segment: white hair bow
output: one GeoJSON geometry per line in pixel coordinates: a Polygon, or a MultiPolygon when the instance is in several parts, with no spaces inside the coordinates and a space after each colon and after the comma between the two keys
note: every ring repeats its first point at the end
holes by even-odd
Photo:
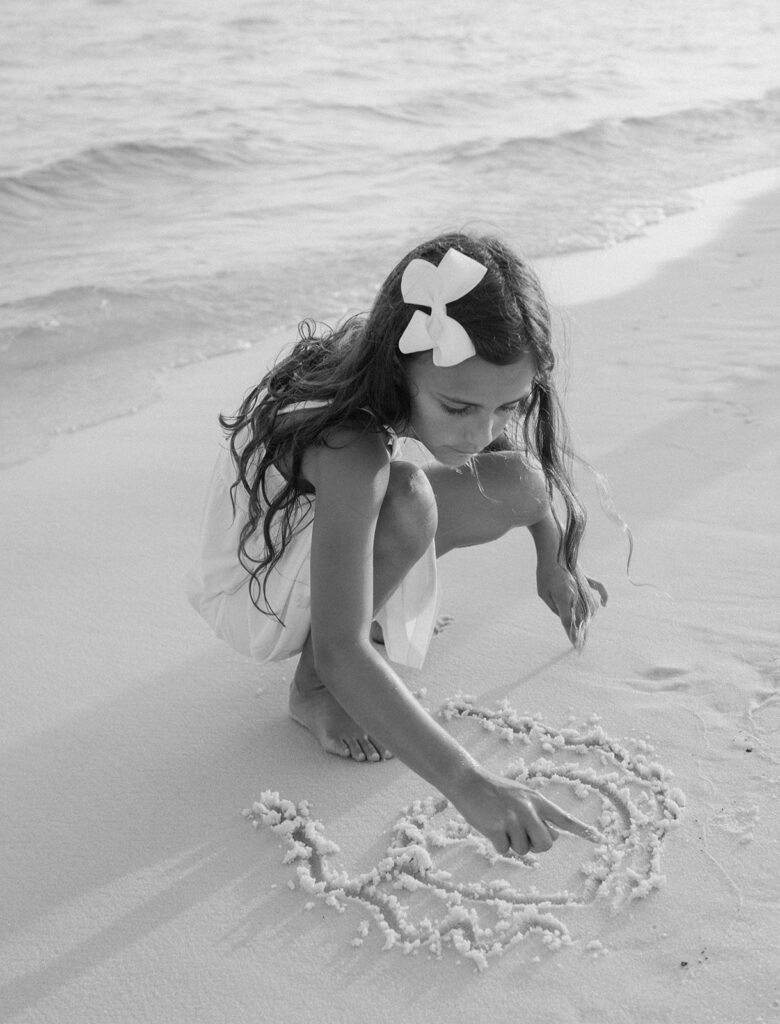
{"type": "Polygon", "coordinates": [[[449,248],[437,267],[424,259],[412,259],[404,271],[401,282],[402,297],[407,304],[423,305],[431,308],[430,315],[417,309],[399,340],[399,348],[404,354],[432,350],[433,363],[438,366],[454,366],[477,353],[467,332],[459,322],[447,315],[446,304],[464,296],[475,287],[487,272],[487,268],[454,248],[449,248]]]}

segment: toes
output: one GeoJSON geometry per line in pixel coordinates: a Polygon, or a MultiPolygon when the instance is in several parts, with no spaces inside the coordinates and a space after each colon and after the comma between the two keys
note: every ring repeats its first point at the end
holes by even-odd
{"type": "Polygon", "coordinates": [[[371,738],[364,736],[361,739],[361,745],[367,759],[373,763],[382,759],[380,749],[371,738]]]}
{"type": "Polygon", "coordinates": [[[375,740],[373,738],[371,741],[378,755],[378,760],[389,760],[394,758],[394,754],[383,745],[375,740]]]}
{"type": "Polygon", "coordinates": [[[372,762],[377,762],[384,759],[388,759],[393,756],[382,747],[374,742],[370,737],[363,735],[358,737],[352,736],[345,737],[343,741],[349,752],[348,756],[357,761],[363,762],[367,761],[372,762]]]}
{"type": "Polygon", "coordinates": [[[344,737],[344,742],[348,748],[352,758],[357,761],[366,761],[366,756],[360,743],[356,737],[344,737]]]}
{"type": "Polygon", "coordinates": [[[350,758],[352,755],[350,749],[343,740],[329,737],[324,737],[321,741],[323,749],[328,753],[344,758],[350,758]]]}
{"type": "Polygon", "coordinates": [[[434,636],[438,635],[454,622],[455,618],[453,615],[446,613],[442,613],[438,617],[433,630],[434,636]]]}

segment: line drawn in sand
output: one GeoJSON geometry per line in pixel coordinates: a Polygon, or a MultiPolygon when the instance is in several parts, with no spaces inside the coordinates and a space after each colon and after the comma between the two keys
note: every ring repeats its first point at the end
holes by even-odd
{"type": "MultiPolygon", "coordinates": [[[[409,805],[392,828],[393,838],[385,857],[372,870],[353,876],[333,861],[340,849],[325,837],[323,824],[313,819],[308,801],[292,802],[269,790],[243,814],[257,827],[267,824],[287,845],[284,864],[296,864],[297,887],[342,913],[351,902],[369,914],[384,937],[384,949],[396,948],[407,954],[423,951],[440,958],[448,947],[480,969],[533,933],[552,951],[574,942],[570,928],[583,908],[599,901],[616,910],[662,886],[661,851],[667,832],[678,822],[685,804],[684,793],[670,785],[671,773],[652,759],[653,749],[643,740],[630,741],[631,748],[609,737],[594,714],[586,726],[553,728],[536,716],[520,715],[504,701],[492,709],[480,708],[473,697],[460,695],[445,702],[442,718],[476,723],[505,743],[521,745],[524,754],[502,770],[505,776],[545,790],[545,794],[599,828],[602,840],[592,846],[563,836],[546,855],[501,856],[487,839],[472,829],[444,797],[429,797],[409,805]]],[[[370,929],[370,920],[361,920],[353,945],[360,946],[370,929]]],[[[592,956],[607,952],[598,940],[590,940],[583,948],[592,956]]]]}

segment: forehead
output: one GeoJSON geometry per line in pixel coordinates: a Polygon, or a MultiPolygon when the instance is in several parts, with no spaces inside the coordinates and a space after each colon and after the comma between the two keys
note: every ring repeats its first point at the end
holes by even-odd
{"type": "Polygon", "coordinates": [[[454,366],[448,367],[439,367],[433,364],[430,354],[426,354],[411,363],[410,380],[422,390],[439,394],[473,404],[495,407],[515,401],[529,393],[536,370],[535,361],[530,354],[524,355],[519,361],[506,365],[497,365],[474,356],[454,366]]]}

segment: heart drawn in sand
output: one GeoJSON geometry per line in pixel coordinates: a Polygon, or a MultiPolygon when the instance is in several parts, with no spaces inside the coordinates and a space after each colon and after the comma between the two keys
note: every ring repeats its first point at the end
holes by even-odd
{"type": "MultiPolygon", "coordinates": [[[[476,723],[508,744],[519,744],[524,750],[502,773],[545,791],[547,795],[599,829],[602,839],[592,846],[579,840],[560,841],[544,856],[501,856],[487,839],[474,831],[443,797],[420,800],[408,807],[393,827],[393,838],[385,857],[372,870],[353,877],[333,862],[339,848],[325,837],[322,824],[312,819],[307,801],[296,804],[268,790],[245,814],[256,825],[269,825],[288,845],[283,863],[296,863],[298,886],[343,913],[350,901],[364,908],[384,935],[384,949],[398,948],[407,953],[425,950],[439,958],[448,946],[483,970],[492,956],[499,956],[531,934],[539,934],[542,944],[554,950],[573,941],[569,926],[582,908],[601,900],[617,909],[662,885],[661,850],[667,832],[678,820],[685,802],[682,792],[669,784],[669,773],[653,760],[647,743],[634,741],[632,750],[608,736],[595,718],[582,728],[552,728],[535,716],[521,716],[505,702],[491,710],[478,707],[472,697],[456,697],[444,704],[443,718],[476,723]]],[[[361,945],[370,925],[362,920],[354,945],[361,945]]],[[[595,939],[584,948],[597,950],[601,944],[595,939]]]]}

